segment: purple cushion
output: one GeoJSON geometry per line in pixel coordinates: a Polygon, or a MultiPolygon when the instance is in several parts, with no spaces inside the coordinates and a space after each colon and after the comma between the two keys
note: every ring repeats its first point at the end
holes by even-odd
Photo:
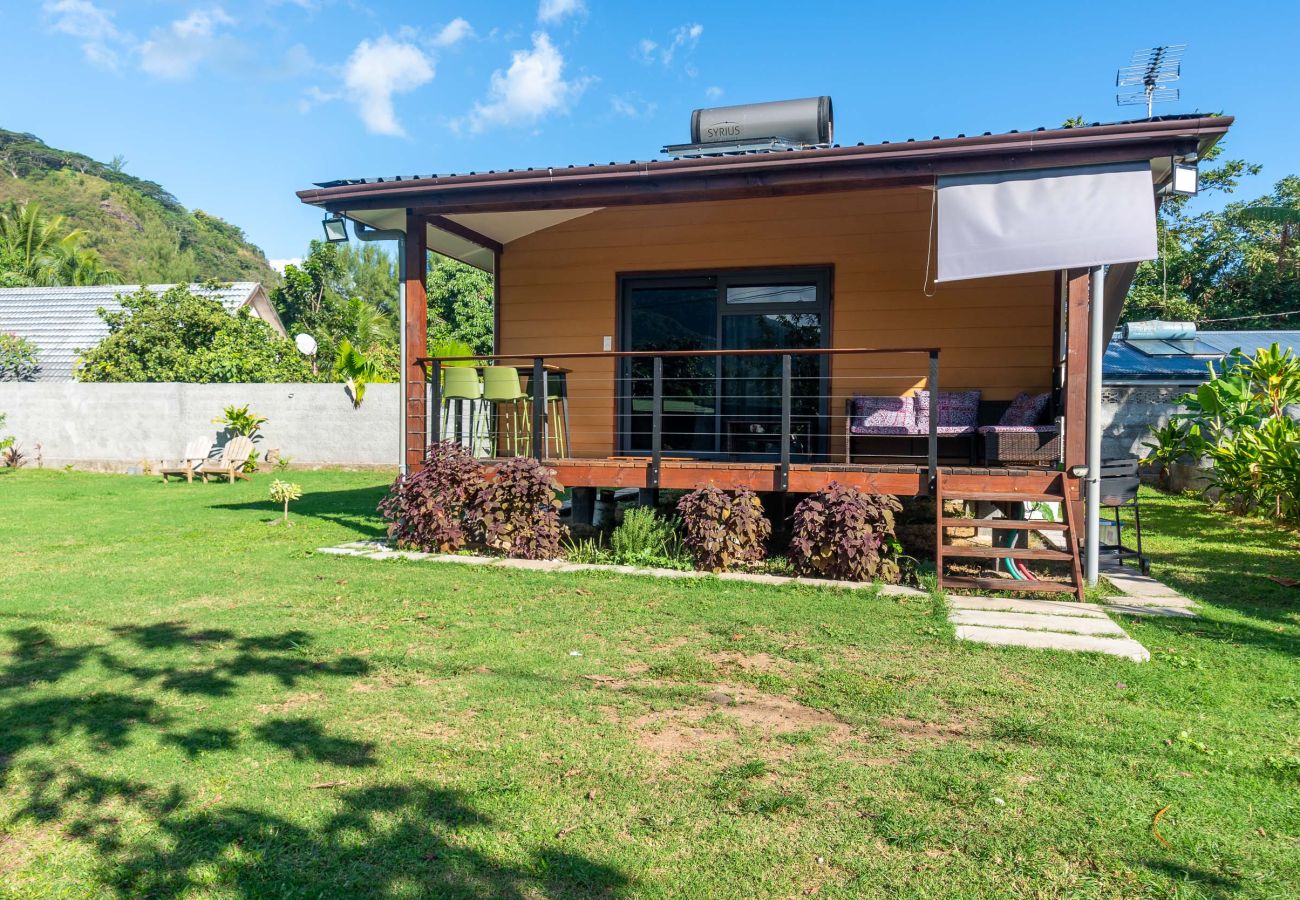
{"type": "MultiPolygon", "coordinates": [[[[981,392],[977,390],[957,392],[939,392],[937,419],[938,430],[955,427],[969,429],[967,432],[949,432],[953,433],[970,433],[978,423],[978,411],[981,392]]],[[[918,391],[915,396],[916,409],[915,414],[917,428],[922,434],[929,430],[930,399],[928,391],[918,391]]]]}
{"type": "Polygon", "coordinates": [[[1054,434],[1057,430],[1056,424],[1046,425],[1016,426],[1003,425],[979,427],[980,434],[1003,433],[1023,433],[1054,434]]]}
{"type": "Polygon", "coordinates": [[[856,396],[853,400],[850,430],[852,434],[911,434],[915,429],[914,405],[911,398],[880,396],[856,396]]]}
{"type": "Polygon", "coordinates": [[[1046,411],[1050,400],[1050,393],[1034,394],[1020,393],[1010,405],[1000,418],[998,424],[1002,426],[1032,426],[1038,423],[1046,411]]]}

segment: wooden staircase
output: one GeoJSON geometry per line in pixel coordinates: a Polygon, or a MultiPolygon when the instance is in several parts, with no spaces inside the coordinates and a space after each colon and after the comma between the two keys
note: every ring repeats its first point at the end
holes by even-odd
{"type": "Polygon", "coordinates": [[[1080,602],[1084,602],[1084,587],[1073,504],[1067,501],[1064,474],[1055,480],[1055,488],[1043,493],[1007,493],[1001,492],[946,490],[941,469],[936,474],[934,492],[936,515],[936,566],[938,589],[948,588],[1035,593],[1073,593],[1080,602]],[[959,558],[1069,561],[1071,583],[1042,580],[1015,580],[1011,578],[957,576],[944,575],[945,561],[959,558]],[[944,502],[951,500],[998,503],[1049,502],[1061,504],[1065,522],[1048,522],[1036,520],[1030,525],[1023,520],[1004,518],[951,518],[944,515],[944,502]],[[947,529],[956,528],[986,528],[995,531],[1021,531],[1026,533],[1030,530],[1062,532],[1067,550],[976,546],[952,546],[947,543],[947,529]]]}

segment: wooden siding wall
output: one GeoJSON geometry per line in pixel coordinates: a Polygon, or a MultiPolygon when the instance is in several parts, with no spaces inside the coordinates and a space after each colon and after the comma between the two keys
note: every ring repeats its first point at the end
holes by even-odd
{"type": "MultiPolygon", "coordinates": [[[[987,399],[1010,399],[1021,390],[1048,391],[1052,383],[1054,276],[1048,273],[942,284],[923,291],[932,191],[910,188],[794,197],[606,209],[508,243],[501,261],[499,353],[600,352],[603,336],[611,335],[618,350],[616,281],[619,273],[810,265],[832,265],[832,347],[938,346],[941,350],[940,389],[981,389],[987,399]]],[[[614,361],[574,360],[570,389],[572,455],[601,457],[614,453],[614,361]]],[[[923,385],[929,361],[922,355],[837,358],[833,363],[832,433],[843,429],[844,398],[855,393],[898,395],[923,385]]]]}

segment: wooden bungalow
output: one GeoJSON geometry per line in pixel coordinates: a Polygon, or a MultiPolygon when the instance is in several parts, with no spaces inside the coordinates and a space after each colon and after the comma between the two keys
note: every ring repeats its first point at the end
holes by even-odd
{"type": "MultiPolygon", "coordinates": [[[[1022,558],[1068,558],[1081,591],[1076,524],[1089,468],[1088,396],[1101,374],[1090,369],[1116,322],[1136,264],[1155,255],[1154,210],[1177,168],[1191,164],[1230,128],[1229,117],[1176,116],[1113,124],[855,146],[774,140],[691,145],[665,160],[322,183],[298,196],[333,217],[351,219],[358,238],[401,238],[403,274],[404,465],[418,467],[429,443],[464,421],[445,412],[443,367],[467,361],[429,359],[426,335],[426,267],[431,249],[495,274],[495,353],[477,362],[517,368],[523,397],[493,399],[494,453],[543,456],[567,488],[690,488],[701,484],[808,493],[836,480],[880,493],[991,501],[1066,500],[1067,551],[1019,549],[1022,558]],[[1042,419],[1057,435],[1049,456],[990,456],[979,429],[1021,394],[1051,398],[1042,419]],[[945,425],[945,397],[978,393],[978,421],[945,425]],[[912,414],[907,423],[859,429],[855,424],[881,409],[912,414]],[[932,396],[939,414],[914,413],[932,396]],[[856,397],[894,399],[855,408],[856,397]]],[[[939,563],[963,552],[939,540],[939,563]]],[[[745,124],[743,109],[724,117],[745,124]]]]}

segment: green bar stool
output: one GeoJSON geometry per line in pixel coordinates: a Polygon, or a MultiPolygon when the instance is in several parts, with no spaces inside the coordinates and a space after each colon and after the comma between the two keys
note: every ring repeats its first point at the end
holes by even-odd
{"type": "Polygon", "coordinates": [[[530,452],[531,431],[528,421],[527,394],[522,390],[519,372],[512,366],[499,365],[485,367],[481,370],[483,377],[483,402],[493,404],[495,425],[491,441],[491,456],[495,458],[499,456],[501,430],[504,423],[508,422],[511,455],[525,455],[530,452]]]}
{"type": "Polygon", "coordinates": [[[464,442],[464,411],[466,402],[469,408],[469,446],[472,453],[475,447],[476,404],[482,400],[483,388],[477,369],[472,367],[454,366],[443,366],[442,371],[442,387],[441,391],[443,423],[441,434],[446,438],[464,442]],[[452,413],[453,400],[456,405],[456,413],[452,413]]]}

